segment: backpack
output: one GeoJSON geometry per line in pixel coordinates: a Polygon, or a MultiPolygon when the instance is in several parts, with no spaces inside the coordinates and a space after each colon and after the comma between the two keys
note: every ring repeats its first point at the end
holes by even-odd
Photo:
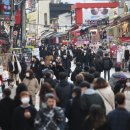
{"type": "Polygon", "coordinates": [[[103,66],[104,70],[108,70],[111,69],[112,65],[111,66],[111,61],[108,57],[107,59],[103,59],[103,66]]]}

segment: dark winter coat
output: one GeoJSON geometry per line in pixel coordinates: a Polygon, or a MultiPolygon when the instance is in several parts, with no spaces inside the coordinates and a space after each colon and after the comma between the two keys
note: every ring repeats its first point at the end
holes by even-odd
{"type": "Polygon", "coordinates": [[[101,96],[97,93],[96,92],[96,91],[92,89],[89,89],[85,92],[86,93],[81,96],[81,109],[84,116],[83,121],[85,118],[85,116],[86,118],[89,113],[89,110],[92,104],[93,105],[94,104],[99,105],[103,108],[104,108],[105,111],[105,107],[104,102],[101,96]]]}
{"type": "Polygon", "coordinates": [[[17,107],[14,113],[13,120],[13,130],[35,130],[34,123],[34,122],[36,115],[36,109],[31,106],[29,106],[25,108],[21,106],[17,107]],[[28,111],[31,113],[31,117],[29,119],[25,118],[24,113],[25,112],[28,111]]]}
{"type": "Polygon", "coordinates": [[[96,70],[97,71],[101,73],[103,70],[103,60],[101,59],[95,59],[94,63],[96,70]]]}
{"type": "Polygon", "coordinates": [[[76,67],[74,71],[73,70],[71,77],[71,79],[74,83],[76,80],[76,75],[78,75],[81,71],[82,73],[82,69],[80,67],[76,67]]]}
{"type": "Polygon", "coordinates": [[[20,63],[22,70],[20,74],[20,78],[22,81],[25,77],[26,72],[27,68],[27,65],[25,61],[24,60],[20,62],[20,63]]]}
{"type": "Polygon", "coordinates": [[[65,119],[64,113],[62,109],[58,107],[56,107],[52,109],[51,109],[47,107],[45,108],[41,108],[37,114],[36,121],[35,120],[35,125],[37,129],[38,130],[59,130],[59,127],[58,127],[60,123],[62,123],[65,119]]]}
{"type": "Polygon", "coordinates": [[[108,57],[104,57],[103,60],[103,66],[104,70],[110,70],[112,68],[113,64],[110,58],[108,57]]]}
{"type": "Polygon", "coordinates": [[[68,104],[66,108],[66,115],[69,121],[68,124],[69,130],[80,130],[82,125],[82,116],[83,116],[81,112],[80,103],[80,97],[76,97],[72,99],[68,102],[68,104]]]}
{"type": "Polygon", "coordinates": [[[32,62],[31,67],[31,68],[33,71],[37,79],[38,78],[39,80],[40,76],[40,72],[39,68],[40,64],[39,60],[36,60],[36,62],[32,62]]]}
{"type": "Polygon", "coordinates": [[[2,128],[2,130],[13,130],[12,127],[12,121],[14,109],[14,101],[8,97],[3,98],[0,102],[0,125],[2,128]]]}
{"type": "Polygon", "coordinates": [[[58,106],[63,107],[61,108],[65,108],[67,103],[71,98],[73,88],[73,84],[72,84],[65,80],[61,81],[60,80],[60,84],[59,82],[56,88],[56,91],[57,95],[60,100],[58,104],[58,106]]]}
{"type": "Polygon", "coordinates": [[[107,122],[106,122],[100,127],[96,129],[94,129],[91,122],[89,118],[86,120],[85,121],[83,126],[83,130],[94,130],[92,129],[97,130],[108,130],[107,122]]]}

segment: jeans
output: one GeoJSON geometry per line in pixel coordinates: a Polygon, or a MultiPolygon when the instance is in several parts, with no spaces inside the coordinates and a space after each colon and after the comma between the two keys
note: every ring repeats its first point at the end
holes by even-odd
{"type": "Polygon", "coordinates": [[[110,78],[110,70],[104,70],[104,78],[107,80],[106,78],[108,74],[108,82],[110,78]]]}

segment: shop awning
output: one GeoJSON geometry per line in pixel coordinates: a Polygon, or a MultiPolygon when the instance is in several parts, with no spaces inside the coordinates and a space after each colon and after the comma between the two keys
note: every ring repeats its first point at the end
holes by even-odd
{"type": "Polygon", "coordinates": [[[47,37],[54,33],[55,32],[49,32],[51,31],[47,32],[41,35],[41,39],[45,38],[49,38],[47,37]]]}
{"type": "Polygon", "coordinates": [[[130,37],[121,37],[118,39],[122,42],[130,42],[130,37]]]}
{"type": "Polygon", "coordinates": [[[54,34],[53,37],[60,37],[65,35],[69,32],[58,32],[54,34]]]}

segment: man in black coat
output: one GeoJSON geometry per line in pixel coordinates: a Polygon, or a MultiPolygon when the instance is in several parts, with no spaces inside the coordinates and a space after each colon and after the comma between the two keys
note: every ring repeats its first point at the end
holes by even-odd
{"type": "Polygon", "coordinates": [[[73,86],[74,88],[73,84],[69,83],[67,80],[67,76],[65,72],[61,72],[59,75],[60,81],[57,86],[56,88],[56,92],[58,97],[60,100],[58,104],[58,106],[63,107],[61,108],[65,109],[68,102],[71,98],[72,94],[73,86]]]}
{"type": "Polygon", "coordinates": [[[105,54],[105,58],[104,56],[103,61],[104,75],[105,80],[106,78],[106,74],[108,74],[108,81],[110,78],[110,71],[113,65],[112,61],[111,60],[109,56],[108,58],[108,54],[105,54]]]}
{"type": "Polygon", "coordinates": [[[9,97],[11,93],[10,89],[5,89],[3,92],[3,98],[0,102],[0,126],[2,129],[3,130],[12,130],[12,126],[11,128],[12,122],[12,118],[15,106],[14,108],[14,101],[9,97]]]}
{"type": "Polygon", "coordinates": [[[74,71],[73,71],[71,76],[71,80],[75,83],[76,79],[76,75],[78,75],[81,71],[82,73],[82,66],[80,62],[78,62],[77,64],[76,62],[76,67],[74,71]]]}

